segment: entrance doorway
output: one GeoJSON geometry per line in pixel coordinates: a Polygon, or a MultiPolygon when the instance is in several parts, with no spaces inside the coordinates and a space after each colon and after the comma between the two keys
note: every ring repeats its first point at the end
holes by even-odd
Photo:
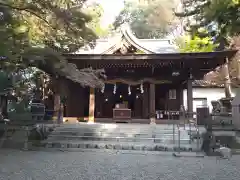
{"type": "Polygon", "coordinates": [[[113,108],[115,108],[115,105],[118,104],[126,104],[126,106],[130,109],[131,109],[132,114],[132,118],[141,118],[142,116],[142,95],[140,91],[140,87],[138,86],[130,86],[126,84],[118,83],[120,84],[117,84],[116,94],[114,95],[114,99],[113,108]]]}
{"type": "Polygon", "coordinates": [[[112,112],[116,105],[117,104],[126,104],[127,108],[131,109],[132,113],[132,118],[141,118],[142,114],[142,95],[140,92],[140,87],[138,86],[130,86],[130,88],[129,89],[129,85],[121,83],[117,83],[116,86],[112,84],[105,84],[104,92],[100,92],[96,93],[96,104],[96,108],[97,112],[95,113],[97,117],[102,118],[110,118],[114,117],[112,112]]]}
{"type": "Polygon", "coordinates": [[[155,104],[156,110],[164,111],[168,109],[168,96],[167,96],[168,94],[169,86],[164,84],[160,84],[162,85],[157,85],[155,86],[156,98],[155,104]]]}
{"type": "Polygon", "coordinates": [[[134,91],[133,93],[131,88],[129,89],[131,89],[129,93],[128,90],[128,85],[124,84],[119,84],[117,85],[116,94],[114,94],[113,99],[114,99],[113,102],[113,107],[111,108],[115,108],[115,105],[118,104],[126,104],[126,108],[127,107],[130,109],[134,109],[134,101],[133,97],[134,91]]]}

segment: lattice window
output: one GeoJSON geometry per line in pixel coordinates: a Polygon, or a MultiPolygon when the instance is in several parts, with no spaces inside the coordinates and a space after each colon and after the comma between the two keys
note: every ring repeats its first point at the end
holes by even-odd
{"type": "Polygon", "coordinates": [[[169,99],[176,99],[176,89],[170,89],[169,92],[169,99]]]}

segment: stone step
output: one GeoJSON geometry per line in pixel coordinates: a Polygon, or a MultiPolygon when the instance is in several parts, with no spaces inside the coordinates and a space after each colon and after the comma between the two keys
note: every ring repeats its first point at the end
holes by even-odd
{"type": "MultiPolygon", "coordinates": [[[[176,125],[171,125],[173,124],[167,125],[147,125],[129,124],[95,124],[62,124],[56,128],[67,128],[71,129],[72,128],[87,128],[100,129],[98,128],[105,129],[144,129],[172,129],[173,127],[178,128],[178,126],[176,125]]],[[[188,125],[186,125],[185,128],[190,128],[190,126],[188,125]]],[[[184,128],[184,126],[179,126],[180,128],[184,128]]],[[[194,129],[193,125],[192,127],[191,125],[192,129],[194,129]]]]}
{"type": "MultiPolygon", "coordinates": [[[[118,142],[112,141],[114,142],[98,141],[54,141],[48,142],[44,142],[43,141],[42,146],[48,148],[70,149],[104,149],[125,150],[129,150],[150,151],[170,151],[174,152],[179,150],[179,148],[177,144],[171,144],[151,143],[137,143],[118,142]]],[[[186,144],[181,144],[180,147],[180,151],[183,152],[191,152],[191,151],[195,152],[199,152],[199,149],[196,144],[190,144],[192,145],[186,144]]]]}
{"type": "MultiPolygon", "coordinates": [[[[110,124],[98,123],[92,124],[82,123],[79,123],[75,124],[61,124],[57,127],[67,127],[69,128],[84,127],[100,128],[113,129],[119,128],[130,129],[135,128],[142,129],[157,128],[161,127],[159,128],[171,129],[172,127],[189,128],[189,127],[194,128],[194,125],[191,125],[187,124],[184,126],[185,125],[181,125],[165,124],[157,124],[153,125],[147,124],[110,124]]],[[[200,125],[199,127],[201,127],[200,125]]]]}
{"type": "MultiPolygon", "coordinates": [[[[109,132],[113,133],[117,132],[118,133],[127,133],[138,134],[136,133],[143,134],[147,134],[153,132],[157,134],[169,134],[178,133],[178,128],[175,126],[173,130],[173,126],[168,126],[168,128],[164,127],[161,126],[163,125],[149,126],[148,124],[147,128],[139,128],[139,126],[134,126],[129,124],[127,127],[129,128],[124,127],[112,128],[102,128],[101,126],[95,127],[91,125],[82,125],[76,124],[78,125],[70,125],[72,126],[66,125],[62,125],[56,128],[55,127],[55,132],[87,132],[109,132]],[[128,127],[129,125],[130,127],[130,128],[128,127]]],[[[180,127],[180,130],[181,132],[186,131],[186,132],[190,130],[187,126],[184,130],[184,127],[180,127]]],[[[191,128],[192,131],[194,131],[197,129],[191,128]]]]}
{"type": "Polygon", "coordinates": [[[180,142],[180,146],[185,150],[189,149],[193,150],[193,149],[197,150],[196,141],[190,141],[190,137],[188,133],[189,129],[186,127],[180,127],[178,130],[177,126],[169,125],[147,125],[125,124],[67,124],[63,124],[58,127],[49,135],[48,139],[42,142],[44,146],[54,148],[90,148],[117,149],[136,150],[165,151],[165,150],[176,151],[178,142],[180,142]],[[180,129],[180,138],[179,135],[179,131],[180,129]]]}
{"type": "MultiPolygon", "coordinates": [[[[48,140],[76,140],[101,141],[111,141],[126,142],[148,142],[165,143],[173,143],[173,136],[163,137],[157,137],[153,138],[151,137],[147,138],[139,137],[120,137],[122,136],[117,137],[107,136],[109,137],[95,136],[75,136],[63,135],[61,136],[49,135],[48,140]]],[[[180,142],[186,144],[184,143],[189,143],[190,139],[191,138],[180,138],[180,142]]],[[[178,139],[176,136],[174,141],[175,143],[178,139]]]]}
{"type": "MultiPolygon", "coordinates": [[[[114,129],[95,128],[88,127],[84,128],[83,127],[73,128],[66,128],[62,127],[60,128],[55,128],[55,130],[62,131],[91,131],[89,130],[94,131],[107,131],[112,132],[116,131],[121,132],[150,132],[154,131],[159,132],[169,132],[178,131],[178,128],[167,129],[159,128],[143,129],[139,129],[135,128],[127,129],[120,128],[114,129]]],[[[189,129],[180,128],[180,131],[188,131],[189,129]]],[[[190,130],[194,131],[196,130],[192,129],[190,130]]]]}
{"type": "MultiPolygon", "coordinates": [[[[68,132],[70,133],[53,133],[49,135],[52,136],[88,136],[105,137],[118,137],[135,138],[162,138],[162,137],[166,138],[170,137],[168,138],[175,136],[173,137],[178,137],[179,135],[177,134],[151,134],[153,133],[145,134],[132,134],[114,133],[72,133],[68,132]]],[[[184,137],[188,137],[190,136],[186,133],[181,133],[180,136],[181,138],[184,137]]]]}
{"type": "MultiPolygon", "coordinates": [[[[171,132],[164,133],[154,132],[145,133],[147,132],[136,132],[138,133],[132,132],[101,132],[97,132],[81,131],[76,132],[66,131],[55,131],[51,133],[55,135],[84,135],[88,136],[92,135],[105,136],[145,136],[145,137],[154,135],[156,136],[169,135],[173,135],[173,134],[173,132],[169,133],[171,132]]],[[[180,135],[183,134],[189,134],[186,132],[181,132],[180,135]]],[[[174,134],[177,135],[179,134],[176,131],[174,134]]]]}
{"type": "MultiPolygon", "coordinates": [[[[95,128],[91,128],[89,127],[85,128],[81,127],[77,128],[67,128],[61,127],[63,128],[55,128],[55,131],[61,131],[66,132],[64,131],[70,132],[68,131],[73,132],[85,131],[96,132],[151,132],[168,133],[166,132],[172,133],[173,131],[176,132],[178,131],[178,128],[170,129],[163,129],[159,128],[153,129],[136,129],[138,128],[130,129],[111,129],[95,128]]],[[[189,131],[188,129],[180,128],[180,131],[189,131]]],[[[195,131],[193,128],[192,131],[195,131]]]]}
{"type": "MultiPolygon", "coordinates": [[[[151,132],[167,132],[165,133],[169,132],[169,133],[173,132],[177,132],[178,130],[177,128],[173,129],[159,129],[161,128],[157,129],[139,129],[135,128],[129,129],[112,129],[92,128],[88,127],[86,128],[55,128],[56,131],[71,131],[75,132],[82,131],[99,132],[148,132],[146,133],[151,132]]],[[[187,131],[189,130],[180,129],[180,131],[187,131]]]]}
{"type": "MultiPolygon", "coordinates": [[[[83,134],[75,133],[71,133],[63,134],[53,133],[48,136],[49,138],[52,137],[59,138],[59,140],[62,136],[62,138],[66,137],[88,137],[105,138],[120,138],[137,139],[147,139],[151,138],[166,139],[174,139],[172,138],[178,139],[178,134],[136,134],[106,134],[108,133],[102,134],[89,134],[85,133],[83,134]]],[[[180,139],[190,139],[190,137],[187,133],[184,133],[180,134],[180,139]]]]}
{"type": "MultiPolygon", "coordinates": [[[[172,127],[183,127],[184,126],[170,125],[145,125],[129,124],[125,125],[109,124],[62,124],[57,127],[58,128],[62,128],[60,127],[69,128],[88,127],[95,128],[114,129],[120,128],[125,129],[130,129],[134,128],[141,129],[158,128],[168,129],[172,129],[172,127]]],[[[189,125],[186,125],[185,127],[191,127],[189,125]]]]}
{"type": "MultiPolygon", "coordinates": [[[[56,135],[54,136],[60,135],[58,136],[67,135],[85,136],[100,136],[104,137],[107,136],[111,136],[115,137],[117,136],[134,137],[150,137],[155,136],[153,137],[160,136],[158,137],[167,136],[174,136],[172,135],[178,136],[178,133],[153,133],[155,132],[149,133],[132,133],[128,132],[124,133],[113,132],[109,133],[105,132],[72,132],[54,131],[56,132],[52,132],[51,135],[56,135]]],[[[188,132],[181,131],[180,136],[188,136],[188,132]]]]}
{"type": "MultiPolygon", "coordinates": [[[[115,139],[119,137],[123,139],[133,139],[130,141],[138,141],[138,139],[141,139],[145,141],[149,138],[155,138],[162,139],[166,141],[173,139],[173,135],[177,140],[178,138],[178,131],[175,127],[174,132],[172,129],[168,129],[160,128],[163,126],[154,126],[159,128],[153,128],[153,126],[144,126],[149,128],[147,130],[137,129],[136,126],[131,125],[130,124],[131,129],[113,129],[115,130],[109,129],[91,129],[95,126],[91,125],[81,125],[77,124],[79,125],[74,125],[68,126],[70,125],[64,125],[55,129],[56,130],[52,132],[50,136],[51,137],[53,138],[53,136],[59,140],[64,139],[74,138],[76,135],[75,139],[82,137],[82,138],[95,139],[93,138],[104,139],[115,139]]],[[[180,130],[180,139],[187,139],[189,142],[189,135],[187,130],[181,129],[180,130]]]]}

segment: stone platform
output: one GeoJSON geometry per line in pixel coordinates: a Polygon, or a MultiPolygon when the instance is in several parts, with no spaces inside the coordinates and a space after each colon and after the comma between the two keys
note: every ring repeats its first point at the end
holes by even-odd
{"type": "MultiPolygon", "coordinates": [[[[192,151],[197,152],[201,146],[201,140],[198,145],[197,140],[190,140],[189,131],[190,127],[187,125],[179,128],[180,132],[180,136],[179,134],[177,125],[169,124],[156,125],[142,124],[107,124],[97,123],[93,124],[79,123],[77,124],[63,124],[58,127],[49,135],[48,139],[42,142],[42,146],[49,148],[62,148],[85,149],[87,148],[92,149],[106,149],[127,150],[160,151],[181,151],[192,151]],[[179,138],[180,140],[180,149],[179,146],[179,138]]],[[[191,128],[192,133],[197,129],[191,128]]],[[[204,131],[203,127],[200,131],[204,131]]]]}

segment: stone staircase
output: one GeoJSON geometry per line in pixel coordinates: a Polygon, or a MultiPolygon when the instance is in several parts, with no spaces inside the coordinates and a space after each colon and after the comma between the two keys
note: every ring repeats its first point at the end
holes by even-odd
{"type": "MultiPolygon", "coordinates": [[[[84,148],[99,149],[108,149],[131,150],[137,150],[160,151],[178,151],[179,149],[178,139],[179,139],[178,129],[177,125],[169,125],[127,124],[92,124],[80,123],[78,124],[63,124],[56,128],[48,137],[48,139],[42,142],[42,146],[49,148],[61,148],[80,149],[84,148]]],[[[182,127],[179,128],[180,132],[180,151],[199,151],[200,144],[197,145],[197,141],[191,141],[189,134],[189,127],[187,126],[186,128],[182,127]]],[[[196,129],[192,128],[192,132],[196,131],[196,129]]]]}

